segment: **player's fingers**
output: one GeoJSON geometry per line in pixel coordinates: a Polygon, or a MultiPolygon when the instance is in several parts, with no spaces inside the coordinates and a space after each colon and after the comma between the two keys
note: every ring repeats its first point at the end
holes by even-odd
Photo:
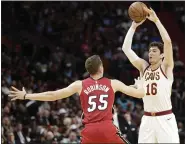
{"type": "Polygon", "coordinates": [[[15,91],[19,91],[19,90],[12,86],[10,87],[15,91]]]}
{"type": "Polygon", "coordinates": [[[147,18],[143,19],[140,23],[141,25],[146,19],[147,18]]]}
{"type": "Polygon", "coordinates": [[[153,12],[155,11],[150,7],[150,11],[153,12]]]}
{"type": "Polygon", "coordinates": [[[9,91],[10,94],[17,94],[17,92],[15,91],[9,91]]]}
{"type": "Polygon", "coordinates": [[[148,9],[146,7],[142,8],[144,9],[144,11],[148,13],[148,9]]]}
{"type": "Polygon", "coordinates": [[[152,22],[152,20],[151,16],[147,16],[147,19],[151,20],[152,22]]]}
{"type": "Polygon", "coordinates": [[[13,94],[9,94],[8,97],[12,97],[10,98],[17,96],[13,94]]]}
{"type": "Polygon", "coordinates": [[[22,91],[25,91],[25,89],[26,88],[22,87],[22,91]]]}
{"type": "Polygon", "coordinates": [[[141,79],[142,83],[144,80],[144,78],[142,76],[141,79]]]}
{"type": "Polygon", "coordinates": [[[150,9],[149,9],[152,14],[154,11],[150,6],[150,9]]]}
{"type": "Polygon", "coordinates": [[[17,97],[13,98],[10,100],[13,101],[19,98],[17,97]]]}
{"type": "Polygon", "coordinates": [[[144,11],[150,14],[151,14],[152,11],[146,7],[142,8],[144,9],[144,11]]]}

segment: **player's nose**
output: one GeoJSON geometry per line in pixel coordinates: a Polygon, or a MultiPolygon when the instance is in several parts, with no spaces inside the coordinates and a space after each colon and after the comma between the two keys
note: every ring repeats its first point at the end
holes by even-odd
{"type": "Polygon", "coordinates": [[[149,57],[152,57],[154,55],[150,54],[149,53],[149,57]]]}

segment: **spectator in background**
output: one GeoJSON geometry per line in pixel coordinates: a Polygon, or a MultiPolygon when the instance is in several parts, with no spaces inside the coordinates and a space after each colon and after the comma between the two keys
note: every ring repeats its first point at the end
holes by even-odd
{"type": "Polygon", "coordinates": [[[69,138],[64,139],[60,142],[63,143],[79,143],[79,141],[77,137],[76,132],[72,131],[69,133],[69,138]]]}
{"type": "Polygon", "coordinates": [[[16,130],[14,134],[16,142],[16,143],[21,144],[26,144],[27,142],[27,141],[25,133],[23,133],[22,128],[23,130],[22,125],[21,123],[17,123],[16,130]]]}
{"type": "Polygon", "coordinates": [[[16,142],[15,137],[13,132],[9,131],[7,133],[7,141],[4,143],[11,144],[21,144],[18,142],[16,142]]]}
{"type": "Polygon", "coordinates": [[[137,129],[137,125],[133,122],[131,115],[128,111],[127,113],[124,114],[124,116],[126,120],[127,124],[125,124],[125,131],[127,131],[127,136],[128,140],[132,143],[137,143],[138,136],[137,132],[138,133],[137,129]]]}
{"type": "Polygon", "coordinates": [[[133,111],[133,110],[135,106],[133,101],[132,101],[123,94],[120,96],[121,97],[117,99],[117,104],[120,105],[121,109],[121,110],[125,112],[129,110],[133,111]]]}
{"type": "Polygon", "coordinates": [[[180,143],[185,143],[185,133],[184,124],[182,122],[178,122],[178,128],[180,139],[181,139],[180,143]]]}
{"type": "Polygon", "coordinates": [[[125,113],[120,109],[119,105],[117,108],[115,105],[114,110],[114,116],[113,114],[114,121],[114,125],[120,130],[124,137],[130,141],[130,142],[135,144],[136,142],[137,144],[137,137],[138,139],[137,130],[136,123],[135,125],[131,117],[131,114],[128,112],[125,113]]]}

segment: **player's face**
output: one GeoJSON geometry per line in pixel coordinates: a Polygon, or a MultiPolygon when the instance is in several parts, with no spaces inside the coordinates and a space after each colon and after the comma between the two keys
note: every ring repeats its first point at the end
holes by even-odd
{"type": "Polygon", "coordinates": [[[152,66],[152,64],[157,64],[155,63],[161,62],[159,61],[163,58],[163,54],[161,54],[159,49],[157,48],[159,47],[151,47],[149,50],[149,62],[152,66]]]}

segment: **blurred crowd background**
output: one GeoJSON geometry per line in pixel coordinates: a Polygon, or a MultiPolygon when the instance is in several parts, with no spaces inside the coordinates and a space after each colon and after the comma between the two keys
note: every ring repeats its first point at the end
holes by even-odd
{"type": "MultiPolygon", "coordinates": [[[[6,2],[2,2],[1,39],[1,105],[2,108],[1,139],[2,144],[49,144],[76,143],[80,143],[80,132],[83,127],[81,120],[81,116],[82,112],[78,95],[74,95],[70,98],[51,102],[27,101],[11,101],[7,96],[11,85],[20,89],[24,86],[28,93],[34,93],[63,88],[78,79],[83,79],[88,76],[84,67],[85,58],[94,54],[99,54],[103,61],[105,69],[105,76],[118,79],[129,85],[134,83],[134,79],[139,75],[138,71],[133,67],[124,54],[121,49],[125,35],[131,25],[131,21],[128,16],[127,11],[131,2],[108,2],[104,1],[100,2],[43,2],[6,2]]],[[[185,143],[185,69],[184,65],[185,59],[185,2],[147,2],[146,4],[154,9],[171,36],[173,43],[174,58],[175,62],[174,74],[175,78],[171,97],[173,106],[173,111],[176,116],[181,143],[185,143]]],[[[129,97],[120,93],[116,93],[115,104],[115,123],[119,128],[124,136],[133,144],[137,143],[138,133],[140,121],[143,114],[143,107],[142,100],[129,97]]],[[[161,41],[160,35],[155,25],[147,20],[143,25],[138,28],[133,41],[132,49],[141,57],[148,60],[148,44],[152,41],[161,41]]]]}

